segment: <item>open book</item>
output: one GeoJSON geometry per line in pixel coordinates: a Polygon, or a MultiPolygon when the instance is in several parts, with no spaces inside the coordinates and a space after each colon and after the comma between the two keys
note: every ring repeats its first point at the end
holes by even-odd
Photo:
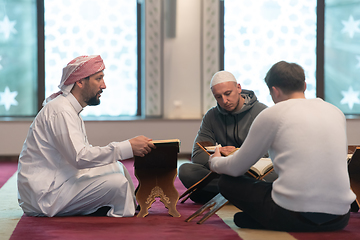
{"type": "MultiPolygon", "coordinates": [[[[248,170],[247,175],[249,175],[253,177],[258,179],[262,179],[269,173],[273,170],[273,166],[272,162],[270,158],[262,158],[257,162],[248,170]]],[[[213,146],[212,142],[197,142],[197,144],[201,149],[205,151],[210,155],[214,152],[216,147],[221,147],[221,145],[213,146]]],[[[238,148],[237,147],[234,151],[229,154],[225,155],[224,153],[220,153],[224,156],[227,156],[232,154],[238,150],[238,148]]]]}
{"type": "Polygon", "coordinates": [[[273,166],[272,162],[270,158],[262,158],[257,162],[249,169],[248,174],[252,175],[253,177],[262,179],[265,176],[273,170],[273,166]]]}
{"type": "MultiPolygon", "coordinates": [[[[196,144],[204,151],[208,153],[208,155],[210,155],[215,152],[215,148],[218,147],[222,147],[221,144],[214,146],[213,146],[211,142],[210,142],[204,141],[206,142],[197,142],[196,144]]],[[[239,148],[235,148],[234,151],[228,154],[224,154],[226,153],[220,151],[221,155],[224,156],[230,155],[235,152],[239,148]]]]}
{"type": "Polygon", "coordinates": [[[348,165],[352,160],[353,159],[360,159],[360,146],[354,145],[349,145],[348,148],[348,152],[347,159],[348,165]]]}

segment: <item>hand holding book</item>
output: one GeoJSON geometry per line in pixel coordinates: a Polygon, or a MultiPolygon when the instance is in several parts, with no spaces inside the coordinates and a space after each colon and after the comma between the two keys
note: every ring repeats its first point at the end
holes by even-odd
{"type": "Polygon", "coordinates": [[[210,158],[215,157],[221,157],[222,156],[220,152],[220,147],[218,146],[215,147],[215,151],[210,157],[210,158]]]}
{"type": "Polygon", "coordinates": [[[238,149],[233,146],[223,146],[225,147],[220,147],[219,149],[222,155],[225,156],[231,155],[231,154],[237,150],[238,149]]]}
{"type": "Polygon", "coordinates": [[[148,138],[144,136],[139,136],[129,139],[129,141],[131,145],[134,157],[135,156],[143,157],[147,154],[151,152],[151,150],[156,148],[154,144],[152,143],[152,139],[148,138]]]}
{"type": "Polygon", "coordinates": [[[219,147],[220,152],[222,156],[226,156],[230,155],[235,152],[235,151],[239,149],[233,146],[221,146],[221,144],[216,144],[218,145],[213,146],[211,142],[197,142],[197,144],[199,147],[210,155],[210,154],[215,152],[215,148],[218,147],[219,147]]]}

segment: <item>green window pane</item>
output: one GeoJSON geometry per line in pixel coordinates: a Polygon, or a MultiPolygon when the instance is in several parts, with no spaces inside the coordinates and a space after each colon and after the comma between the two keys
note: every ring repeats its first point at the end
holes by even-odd
{"type": "Polygon", "coordinates": [[[356,115],[360,114],[360,0],[325,0],[325,24],[324,47],[324,82],[325,88],[324,90],[325,100],[335,105],[339,108],[346,114],[356,115]]]}
{"type": "Polygon", "coordinates": [[[24,0],[2,0],[0,3],[0,90],[0,116],[13,116],[17,117],[28,116],[34,116],[37,112],[37,46],[36,1],[24,0]]]}

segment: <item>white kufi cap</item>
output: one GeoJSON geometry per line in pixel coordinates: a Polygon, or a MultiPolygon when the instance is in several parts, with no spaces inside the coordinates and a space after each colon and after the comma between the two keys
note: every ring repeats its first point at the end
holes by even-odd
{"type": "Polygon", "coordinates": [[[210,88],[211,88],[216,85],[220,83],[227,82],[233,82],[237,83],[237,81],[233,74],[229,72],[225,71],[218,71],[220,72],[216,72],[213,76],[210,83],[210,88]]]}

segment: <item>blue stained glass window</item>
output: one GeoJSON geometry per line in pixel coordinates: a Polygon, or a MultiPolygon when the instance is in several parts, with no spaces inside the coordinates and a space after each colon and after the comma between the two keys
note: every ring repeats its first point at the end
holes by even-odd
{"type": "Polygon", "coordinates": [[[126,0],[46,0],[44,5],[45,9],[45,98],[53,93],[59,91],[58,86],[60,82],[62,73],[62,69],[69,61],[78,56],[83,55],[100,55],[104,59],[105,67],[105,82],[107,87],[104,91],[101,97],[101,104],[97,106],[86,107],[82,113],[83,116],[119,116],[123,115],[130,116],[136,115],[137,111],[137,14],[137,2],[126,0]]]}
{"type": "Polygon", "coordinates": [[[37,25],[36,0],[0,0],[0,91],[0,116],[13,116],[17,117],[30,116],[34,116],[37,112],[37,68],[38,64],[37,55],[37,25]]]}

